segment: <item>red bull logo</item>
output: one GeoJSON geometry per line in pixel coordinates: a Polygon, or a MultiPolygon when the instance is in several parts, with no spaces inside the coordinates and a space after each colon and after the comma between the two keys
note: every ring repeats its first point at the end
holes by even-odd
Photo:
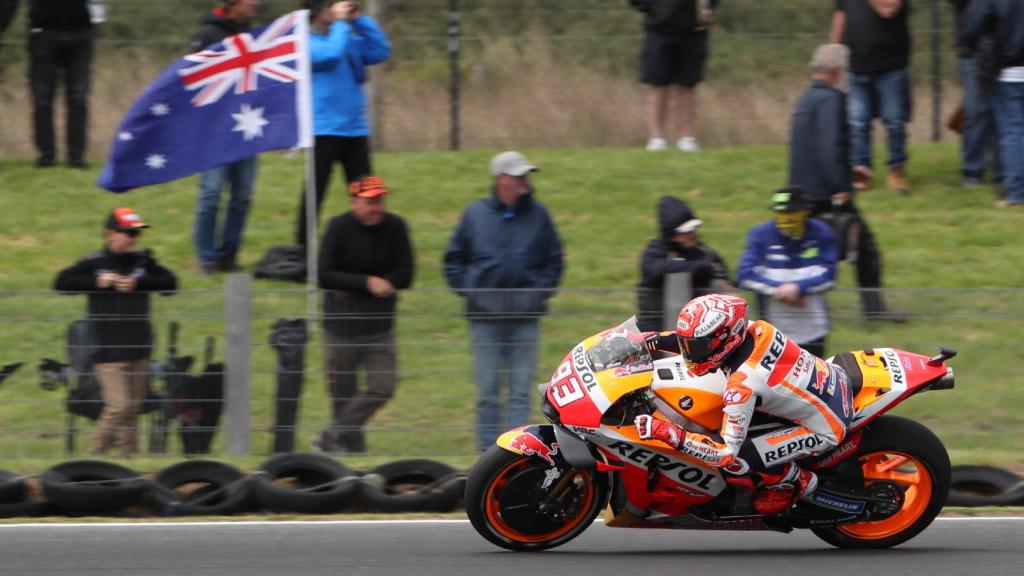
{"type": "Polygon", "coordinates": [[[558,455],[558,446],[557,442],[553,442],[550,447],[532,433],[524,432],[514,438],[509,444],[510,449],[518,451],[527,456],[539,456],[553,466],[554,462],[552,456],[558,455]]]}

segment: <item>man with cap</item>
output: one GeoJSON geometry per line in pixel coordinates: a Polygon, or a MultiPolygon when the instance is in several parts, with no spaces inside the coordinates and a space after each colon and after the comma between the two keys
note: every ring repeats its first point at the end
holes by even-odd
{"type": "Polygon", "coordinates": [[[169,296],[177,289],[175,275],[158,263],[149,250],[135,250],[139,235],[148,226],[132,208],[122,207],[114,210],[107,218],[105,224],[105,247],[101,251],[89,254],[59,273],[54,282],[54,289],[69,294],[88,293],[88,317],[95,351],[92,359],[101,388],[104,405],[95,433],[93,453],[102,455],[116,443],[122,456],[130,456],[137,451],[137,419],[142,401],[148,389],[149,365],[153,342],[149,295],[155,291],[169,296]]]}
{"type": "Polygon", "coordinates": [[[831,228],[823,222],[809,217],[811,207],[800,187],[786,187],[776,192],[772,200],[773,220],[755,226],[748,234],[746,247],[741,257],[738,273],[738,285],[759,294],[763,318],[785,333],[798,345],[819,358],[825,357],[825,339],[830,330],[829,315],[824,293],[834,286],[838,253],[837,243],[831,228]]]}
{"type": "Polygon", "coordinates": [[[314,443],[323,451],[339,453],[365,453],[364,424],[394,395],[397,379],[397,354],[393,327],[398,290],[411,287],[414,273],[413,249],[405,222],[400,216],[386,211],[385,201],[388,191],[382,179],[375,176],[365,176],[349,185],[350,211],[334,218],[329,223],[321,242],[318,271],[320,287],[324,289],[324,333],[326,378],[332,402],[332,421],[314,443]],[[356,377],[359,370],[365,371],[365,387],[360,392],[356,377]]]}
{"type": "Polygon", "coordinates": [[[477,396],[476,408],[478,448],[483,451],[493,444],[501,430],[527,423],[529,416],[539,337],[539,319],[547,312],[547,299],[554,295],[563,273],[563,252],[560,238],[547,209],[536,199],[528,180],[529,174],[538,169],[519,152],[506,151],[491,159],[490,171],[493,181],[490,196],[477,200],[468,206],[446,247],[443,259],[446,277],[450,287],[466,300],[466,315],[469,321],[477,396]],[[499,399],[504,375],[508,401],[502,414],[499,399]]]}
{"type": "Polygon", "coordinates": [[[690,274],[691,285],[689,299],[710,293],[719,289],[729,289],[728,271],[724,261],[717,252],[699,240],[697,230],[703,223],[683,201],[671,196],[662,196],[657,204],[660,237],[650,240],[641,257],[641,277],[638,286],[639,328],[644,331],[659,331],[668,327],[663,326],[663,286],[666,275],[683,272],[690,274]]]}

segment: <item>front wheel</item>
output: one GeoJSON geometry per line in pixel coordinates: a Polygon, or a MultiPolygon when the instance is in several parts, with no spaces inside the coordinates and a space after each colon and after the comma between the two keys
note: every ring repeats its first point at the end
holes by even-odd
{"type": "Polygon", "coordinates": [[[881,481],[893,482],[903,493],[903,503],[897,513],[881,520],[860,522],[825,528],[812,529],[813,533],[826,542],[840,548],[877,549],[893,547],[909,540],[924,530],[940,512],[946,501],[951,481],[951,467],[948,455],[941,441],[926,427],[912,420],[888,415],[879,418],[866,429],[856,456],[860,462],[866,486],[881,481]]]}
{"type": "Polygon", "coordinates": [[[501,547],[519,551],[538,551],[561,545],[571,540],[588,528],[607,503],[608,495],[607,479],[605,475],[583,470],[562,470],[546,464],[543,460],[510,452],[493,445],[481,458],[471,471],[467,481],[465,497],[465,508],[472,525],[484,538],[501,547]]]}

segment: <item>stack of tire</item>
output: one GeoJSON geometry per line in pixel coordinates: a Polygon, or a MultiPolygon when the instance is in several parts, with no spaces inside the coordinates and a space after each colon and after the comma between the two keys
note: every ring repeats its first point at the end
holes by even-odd
{"type": "Polygon", "coordinates": [[[953,466],[951,486],[946,506],[965,507],[1013,506],[1024,506],[1024,478],[1013,472],[993,466],[975,465],[953,466]]]}
{"type": "Polygon", "coordinates": [[[271,457],[249,476],[231,465],[207,460],[190,460],[167,467],[150,479],[122,466],[104,461],[84,460],[64,462],[44,472],[41,478],[41,498],[31,498],[24,477],[0,470],[0,517],[56,515],[73,516],[139,516],[155,514],[163,516],[219,516],[248,512],[330,514],[343,511],[398,512],[442,512],[455,510],[459,506],[465,484],[465,476],[444,463],[424,459],[398,461],[382,465],[364,474],[355,472],[337,460],[321,454],[289,454],[271,457]]]}

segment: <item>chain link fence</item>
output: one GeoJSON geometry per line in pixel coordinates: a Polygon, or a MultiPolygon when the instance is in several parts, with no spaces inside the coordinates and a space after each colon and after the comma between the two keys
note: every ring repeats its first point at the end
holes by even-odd
{"type": "MultiPolygon", "coordinates": [[[[381,22],[393,41],[393,57],[386,64],[372,68],[370,82],[375,148],[385,151],[469,148],[641,146],[645,139],[645,89],[636,80],[642,15],[629,7],[627,0],[370,0],[367,7],[381,22]]],[[[790,110],[808,82],[806,64],[815,45],[827,42],[833,3],[807,0],[724,0],[717,14],[705,82],[699,91],[697,137],[706,147],[786,143],[790,110]]],[[[104,157],[120,117],[158,71],[182,54],[202,15],[217,3],[207,0],[105,0],[108,20],[97,29],[97,46],[92,72],[90,149],[92,157],[104,157]]],[[[918,141],[940,139],[942,112],[954,109],[958,94],[951,14],[944,0],[921,0],[912,5],[914,114],[910,136],[918,141]]],[[[0,41],[0,156],[31,156],[30,103],[25,70],[25,5],[0,41]]],[[[301,5],[298,0],[263,0],[259,20],[263,22],[301,5]]]]}

